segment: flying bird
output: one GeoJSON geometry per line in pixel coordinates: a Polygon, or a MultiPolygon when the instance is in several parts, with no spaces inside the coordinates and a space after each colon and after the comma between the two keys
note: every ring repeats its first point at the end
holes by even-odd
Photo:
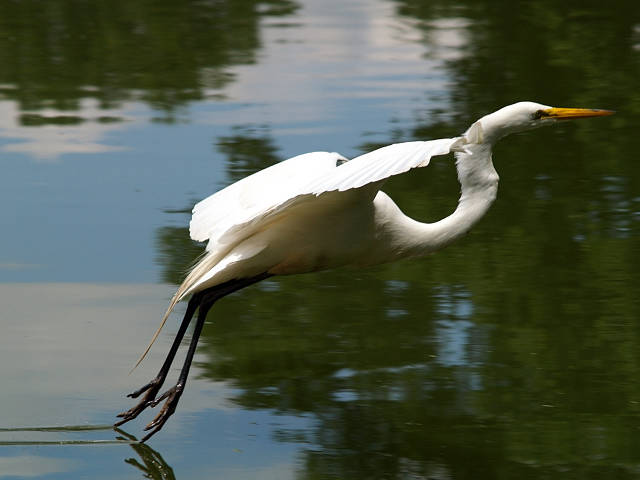
{"type": "Polygon", "coordinates": [[[294,157],[253,174],[227,187],[196,204],[190,224],[190,236],[194,241],[208,242],[205,254],[192,269],[174,295],[158,329],[136,365],[144,358],[176,304],[190,295],[184,317],[168,354],[156,377],[128,396],[134,398],[144,395],[137,405],[118,415],[117,427],[135,418],[148,407],[154,407],[166,401],[157,415],[146,427],[143,442],[159,431],[174,412],[185,387],[189,371],[206,316],[213,304],[224,296],[272,276],[312,272],[344,266],[363,267],[431,253],[445,247],[467,233],[483,216],[496,198],[499,177],[492,163],[492,147],[500,139],[509,134],[552,124],[562,120],[611,115],[611,110],[575,108],[556,108],[532,102],[519,102],[482,117],[458,137],[393,144],[349,160],[336,152],[313,152],[294,157]],[[388,195],[379,190],[387,179],[415,168],[427,166],[432,157],[454,153],[461,192],[455,212],[435,223],[422,223],[405,215],[388,195]],[[183,337],[197,310],[197,318],[185,361],[176,384],[158,396],[183,337]]]}

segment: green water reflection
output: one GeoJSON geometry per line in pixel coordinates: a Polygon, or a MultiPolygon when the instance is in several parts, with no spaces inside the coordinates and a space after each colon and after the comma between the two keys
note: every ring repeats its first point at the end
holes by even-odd
{"type": "Polygon", "coordinates": [[[0,81],[3,97],[18,100],[25,111],[49,107],[64,110],[78,109],[82,98],[89,96],[99,99],[103,108],[128,99],[142,100],[167,113],[188,102],[205,98],[208,90],[219,90],[233,79],[227,70],[230,65],[254,63],[256,50],[260,45],[258,30],[260,17],[288,15],[297,10],[297,3],[287,0],[235,0],[210,2],[190,1],[122,1],[92,2],[79,1],[23,2],[2,1],[0,24],[0,81]]]}
{"type": "MultiPolygon", "coordinates": [[[[467,239],[429,258],[363,270],[347,270],[269,280],[216,304],[203,335],[201,373],[210,380],[229,382],[237,408],[309,417],[313,428],[279,427],[274,440],[297,445],[299,479],[416,478],[636,478],[640,473],[640,348],[640,235],[640,166],[636,160],[640,114],[640,8],[636,2],[566,2],[412,1],[392,0],[395,15],[410,22],[429,57],[443,22],[465,40],[453,47],[443,66],[451,80],[446,90],[424,94],[450,97],[449,111],[417,110],[415,124],[390,127],[387,142],[444,137],[460,133],[474,119],[502,105],[524,98],[563,106],[600,107],[619,110],[616,116],[508,138],[496,148],[494,158],[502,180],[496,206],[467,239]]],[[[175,112],[191,102],[224,100],[225,87],[234,81],[229,66],[258,62],[260,18],[270,14],[305,19],[296,2],[215,1],[209,2],[57,2],[0,2],[0,84],[2,97],[20,102],[22,124],[39,128],[49,124],[83,122],[78,102],[89,94],[106,107],[132,98],[149,103],[164,120],[175,121],[175,112]],[[37,112],[47,107],[70,111],[66,116],[48,117],[37,112]]],[[[390,181],[386,190],[410,215],[429,222],[453,210],[458,191],[452,159],[440,159],[428,168],[390,181]]],[[[226,179],[233,181],[280,160],[281,140],[266,127],[239,125],[230,133],[211,138],[215,154],[223,156],[226,179]]],[[[173,221],[155,229],[155,252],[166,282],[177,284],[202,247],[188,240],[188,205],[173,205],[173,221]]],[[[152,478],[174,478],[169,459],[143,446],[129,463],[152,478]]],[[[362,151],[375,147],[360,130],[353,141],[362,151]]]]}

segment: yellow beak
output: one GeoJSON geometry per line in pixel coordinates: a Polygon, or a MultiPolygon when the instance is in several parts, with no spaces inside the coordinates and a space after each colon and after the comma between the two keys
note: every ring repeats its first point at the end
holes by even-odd
{"type": "Polygon", "coordinates": [[[576,108],[558,108],[555,107],[547,109],[541,111],[543,117],[559,119],[571,119],[584,118],[613,115],[615,112],[611,110],[576,108]]]}

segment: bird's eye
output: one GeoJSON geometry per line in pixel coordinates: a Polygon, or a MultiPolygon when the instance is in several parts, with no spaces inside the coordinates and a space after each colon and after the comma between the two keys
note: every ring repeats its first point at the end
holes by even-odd
{"type": "Polygon", "coordinates": [[[536,120],[541,119],[544,113],[542,110],[538,110],[534,113],[533,118],[536,120]]]}

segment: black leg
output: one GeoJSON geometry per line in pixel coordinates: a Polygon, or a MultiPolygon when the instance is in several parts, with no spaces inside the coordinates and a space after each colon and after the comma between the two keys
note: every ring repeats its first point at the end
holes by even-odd
{"type": "Polygon", "coordinates": [[[197,321],[194,329],[193,334],[186,357],[177,382],[175,385],[166,391],[157,399],[151,403],[155,407],[163,400],[167,400],[156,417],[145,427],[145,431],[151,430],[140,442],[144,442],[154,434],[161,429],[168,419],[175,411],[180,398],[184,390],[189,372],[200,335],[206,319],[207,314],[215,300],[205,303],[200,304],[197,321]]]}
{"type": "Polygon", "coordinates": [[[165,380],[185,333],[200,302],[202,295],[201,293],[197,293],[192,296],[189,302],[184,316],[178,331],[170,349],[160,370],[155,378],[145,385],[127,396],[131,398],[136,398],[145,392],[147,392],[140,402],[130,409],[117,415],[123,419],[114,424],[116,427],[136,418],[140,413],[153,404],[155,397],[162,386],[165,380]]]}
{"type": "Polygon", "coordinates": [[[190,368],[201,332],[208,312],[215,302],[225,296],[271,276],[268,272],[253,277],[230,281],[200,292],[195,293],[190,300],[185,315],[175,339],[167,356],[157,376],[150,382],[128,396],[135,398],[143,393],[147,392],[141,401],[131,409],[118,415],[124,419],[115,423],[115,427],[135,418],[149,406],[154,407],[166,399],[165,403],[156,417],[144,429],[151,430],[141,441],[145,441],[161,429],[168,419],[175,411],[181,395],[184,390],[190,368]],[[167,375],[182,339],[197,308],[199,310],[196,324],[187,354],[176,385],[165,392],[157,400],[155,397],[163,384],[167,375]]]}

